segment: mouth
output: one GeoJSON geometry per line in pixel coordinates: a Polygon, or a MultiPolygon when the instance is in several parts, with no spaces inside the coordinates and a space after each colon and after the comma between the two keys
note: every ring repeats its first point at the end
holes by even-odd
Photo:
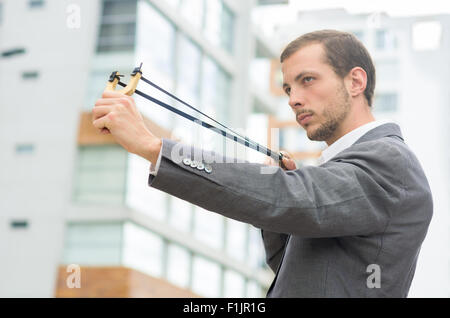
{"type": "Polygon", "coordinates": [[[299,124],[303,126],[304,125],[308,123],[313,115],[309,113],[304,113],[302,114],[301,114],[297,116],[297,120],[299,123],[299,124]]]}

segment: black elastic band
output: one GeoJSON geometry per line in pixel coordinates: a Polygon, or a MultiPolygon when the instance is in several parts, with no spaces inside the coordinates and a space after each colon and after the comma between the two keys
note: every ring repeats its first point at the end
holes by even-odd
{"type": "MultiPolygon", "coordinates": [[[[266,147],[262,146],[257,143],[250,140],[246,137],[242,138],[235,135],[230,134],[210,124],[200,120],[195,117],[184,112],[155,98],[151,96],[136,89],[135,93],[148,100],[153,102],[158,105],[167,109],[185,118],[202,126],[212,130],[222,135],[223,136],[241,144],[273,158],[277,160],[281,160],[283,156],[281,153],[276,153],[266,147]]],[[[127,85],[119,81],[120,86],[124,87],[127,85]]]]}
{"type": "Polygon", "coordinates": [[[242,135],[228,127],[224,125],[208,115],[204,113],[198,109],[182,100],[151,81],[141,76],[141,80],[169,96],[174,99],[193,110],[197,112],[211,120],[226,129],[230,131],[234,134],[242,138],[247,140],[249,144],[252,143],[256,145],[254,146],[258,146],[258,144],[257,143],[242,135]]]}

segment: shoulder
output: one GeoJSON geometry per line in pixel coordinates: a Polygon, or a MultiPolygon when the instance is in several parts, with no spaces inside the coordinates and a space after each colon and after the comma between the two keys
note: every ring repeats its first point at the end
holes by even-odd
{"type": "Polygon", "coordinates": [[[337,162],[362,163],[385,167],[389,167],[393,169],[397,169],[405,166],[410,160],[412,153],[404,142],[399,139],[392,137],[383,137],[378,139],[361,142],[353,145],[340,153],[333,158],[332,161],[337,162]]]}
{"type": "Polygon", "coordinates": [[[329,162],[329,167],[334,166],[335,169],[345,169],[350,170],[361,179],[365,176],[374,181],[385,189],[389,188],[392,192],[392,187],[396,188],[395,192],[402,193],[405,186],[405,178],[410,165],[410,151],[403,141],[394,137],[382,137],[377,139],[360,142],[353,145],[340,153],[329,162]]]}

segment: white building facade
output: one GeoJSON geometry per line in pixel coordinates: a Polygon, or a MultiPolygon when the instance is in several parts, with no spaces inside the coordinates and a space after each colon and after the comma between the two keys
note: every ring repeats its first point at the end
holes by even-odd
{"type": "MultiPolygon", "coordinates": [[[[0,296],[54,297],[58,266],[73,264],[84,266],[127,266],[207,297],[259,297],[264,295],[273,275],[264,264],[264,254],[259,229],[204,210],[148,187],[148,162],[126,152],[116,144],[91,145],[76,143],[80,114],[89,111],[103,90],[110,73],[116,69],[127,76],[138,63],[143,62],[144,75],[215,118],[234,127],[244,127],[251,108],[251,96],[246,68],[254,54],[256,43],[250,24],[251,1],[213,0],[204,1],[114,0],[91,1],[2,0],[0,4],[0,33],[2,101],[0,107],[0,145],[7,150],[1,158],[0,211],[1,225],[0,250],[5,261],[0,266],[0,296]]],[[[219,138],[148,102],[136,98],[138,106],[144,115],[186,142],[194,142],[220,152],[232,147],[219,138]]],[[[178,107],[182,107],[141,84],[139,88],[178,107]]]]}

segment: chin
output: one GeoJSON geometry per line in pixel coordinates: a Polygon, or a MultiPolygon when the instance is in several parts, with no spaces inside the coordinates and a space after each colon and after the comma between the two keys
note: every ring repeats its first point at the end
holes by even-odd
{"type": "Polygon", "coordinates": [[[312,139],[313,141],[312,136],[314,136],[314,130],[309,126],[303,128],[305,129],[308,139],[309,138],[311,141],[312,139]]]}
{"type": "Polygon", "coordinates": [[[313,141],[324,141],[319,138],[318,137],[316,131],[317,133],[317,129],[318,128],[314,129],[310,126],[306,128],[305,128],[308,139],[312,140],[313,141]]]}

